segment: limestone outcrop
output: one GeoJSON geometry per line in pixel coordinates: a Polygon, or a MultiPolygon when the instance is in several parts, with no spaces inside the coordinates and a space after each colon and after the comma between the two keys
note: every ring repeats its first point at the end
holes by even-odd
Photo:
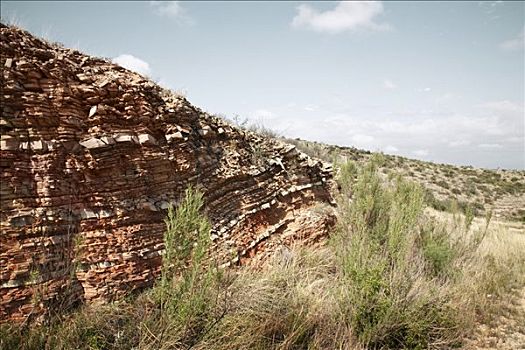
{"type": "Polygon", "coordinates": [[[213,224],[212,235],[214,253],[222,265],[241,264],[251,259],[258,261],[280,244],[295,241],[313,242],[326,235],[335,218],[320,207],[332,201],[329,190],[331,174],[330,167],[299,152],[294,146],[240,129],[191,105],[184,97],[172,94],[141,76],[102,59],[90,57],[77,51],[49,44],[21,30],[1,25],[1,73],[0,165],[1,169],[0,298],[0,321],[22,321],[63,303],[112,300],[138,289],[151,286],[159,272],[163,247],[164,220],[168,206],[177,203],[189,183],[204,191],[206,212],[213,224]]]}

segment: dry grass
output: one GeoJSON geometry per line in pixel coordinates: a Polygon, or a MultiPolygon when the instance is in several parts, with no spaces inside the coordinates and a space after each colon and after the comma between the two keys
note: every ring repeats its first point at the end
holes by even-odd
{"type": "MultiPolygon", "coordinates": [[[[246,268],[225,271],[205,270],[200,263],[178,271],[153,289],[131,300],[103,306],[87,306],[50,324],[22,330],[13,325],[3,325],[0,331],[0,348],[41,349],[364,349],[442,349],[461,346],[480,322],[490,324],[503,314],[509,316],[504,304],[509,292],[525,285],[525,237],[519,227],[513,231],[499,221],[488,224],[483,219],[425,209],[424,192],[418,185],[393,177],[380,176],[373,164],[360,169],[350,163],[340,166],[339,223],[328,244],[322,249],[283,249],[261,270],[246,268]]],[[[196,214],[197,202],[189,215],[196,226],[206,225],[196,214]]],[[[165,266],[183,266],[174,260],[165,266]]],[[[183,253],[185,259],[199,251],[183,253]]],[[[184,237],[184,232],[174,231],[177,237],[184,237]]]]}

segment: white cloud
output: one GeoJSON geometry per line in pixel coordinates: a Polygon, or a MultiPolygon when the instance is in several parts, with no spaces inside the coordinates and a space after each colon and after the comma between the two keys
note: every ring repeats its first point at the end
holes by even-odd
{"type": "Polygon", "coordinates": [[[423,157],[428,156],[429,152],[428,150],[424,149],[418,149],[420,150],[416,150],[412,151],[413,154],[417,156],[423,157]]]}
{"type": "Polygon", "coordinates": [[[512,134],[521,131],[521,137],[524,137],[525,127],[525,114],[523,100],[520,103],[507,100],[503,100],[499,101],[492,101],[476,106],[480,109],[480,113],[496,118],[502,128],[512,134]]]}
{"type": "Polygon", "coordinates": [[[490,109],[494,111],[501,112],[518,112],[523,111],[523,106],[508,100],[502,100],[500,101],[493,101],[482,104],[481,107],[490,109]]]}
{"type": "Polygon", "coordinates": [[[373,148],[375,143],[375,139],[373,136],[361,134],[356,134],[351,137],[351,141],[353,145],[359,148],[369,149],[373,148]]]}
{"type": "Polygon", "coordinates": [[[387,114],[369,112],[347,105],[336,108],[324,105],[315,111],[305,112],[304,105],[299,103],[292,108],[285,105],[271,109],[269,113],[260,112],[256,114],[266,117],[274,115],[278,116],[266,124],[292,138],[297,137],[345,146],[352,146],[372,151],[382,150],[387,153],[441,162],[489,167],[523,168],[523,150],[525,146],[525,120],[523,111],[524,105],[521,100],[490,100],[472,106],[462,114],[439,108],[421,109],[409,106],[391,110],[387,114]]]}
{"type": "Polygon", "coordinates": [[[496,143],[483,143],[478,145],[479,148],[492,149],[499,149],[504,147],[500,144],[496,143]]]}
{"type": "Polygon", "coordinates": [[[157,13],[161,15],[165,15],[171,17],[176,17],[181,15],[182,11],[179,1],[150,1],[151,6],[155,7],[157,13]]]}
{"type": "Polygon", "coordinates": [[[388,90],[392,90],[397,88],[397,85],[390,80],[389,79],[385,79],[383,83],[383,88],[388,90]]]}
{"type": "Polygon", "coordinates": [[[483,9],[485,13],[490,15],[491,14],[495,12],[500,5],[503,5],[503,1],[479,1],[478,4],[479,7],[483,9]]]}
{"type": "Polygon", "coordinates": [[[141,59],[129,54],[123,54],[119,56],[112,59],[112,62],[117,64],[123,67],[136,72],[140,74],[148,76],[151,74],[151,70],[149,64],[141,59]]]}
{"type": "Polygon", "coordinates": [[[431,90],[431,88],[429,87],[424,88],[422,91],[425,92],[430,92],[431,90]]]}
{"type": "MultiPolygon", "coordinates": [[[[406,153],[402,151],[395,151],[386,147],[395,144],[398,149],[410,149],[415,150],[412,155],[422,157],[440,155],[445,158],[452,148],[461,149],[470,145],[490,142],[507,145],[513,140],[523,143],[523,118],[519,119],[506,118],[481,111],[474,115],[438,114],[427,116],[423,112],[418,116],[400,116],[385,118],[368,119],[347,115],[339,115],[324,119],[327,128],[333,132],[326,141],[331,143],[353,145],[370,150],[383,149],[388,152],[395,152],[406,153]],[[360,137],[355,135],[366,135],[366,137],[360,137]]],[[[314,128],[309,132],[314,139],[319,139],[320,130],[314,128]]]]}
{"type": "Polygon", "coordinates": [[[306,106],[305,105],[304,110],[306,111],[313,112],[311,111],[316,111],[318,108],[318,106],[316,105],[310,104],[306,106]]]}
{"type": "Polygon", "coordinates": [[[461,139],[459,140],[455,140],[448,142],[448,146],[451,147],[457,147],[470,145],[471,142],[467,140],[461,139]]]}
{"type": "Polygon", "coordinates": [[[291,25],[295,28],[307,28],[318,32],[339,33],[345,31],[352,31],[360,29],[377,30],[387,30],[391,27],[385,23],[376,23],[375,18],[384,12],[382,3],[377,1],[369,1],[365,2],[357,1],[340,1],[333,10],[319,11],[308,4],[304,4],[297,7],[298,13],[293,19],[291,25]]]}
{"type": "Polygon", "coordinates": [[[524,141],[524,137],[514,136],[508,138],[508,142],[513,143],[523,143],[524,141]]]}
{"type": "Polygon", "coordinates": [[[500,48],[504,50],[505,51],[515,51],[522,50],[525,46],[525,26],[524,26],[520,33],[516,36],[514,37],[504,41],[500,44],[500,48]]]}
{"type": "Polygon", "coordinates": [[[460,98],[460,96],[449,92],[447,92],[445,93],[440,95],[435,98],[435,102],[439,104],[447,104],[460,98]]]}
{"type": "Polygon", "coordinates": [[[268,110],[264,109],[259,109],[252,113],[252,118],[256,119],[261,120],[275,119],[277,117],[276,114],[268,110]]]}
{"type": "Polygon", "coordinates": [[[391,145],[389,145],[385,147],[384,150],[387,153],[394,153],[399,151],[400,150],[396,147],[391,145]]]}
{"type": "Polygon", "coordinates": [[[157,15],[170,18],[177,21],[177,22],[182,23],[190,24],[194,23],[192,19],[188,16],[186,11],[181,5],[181,1],[150,1],[150,5],[153,7],[154,11],[157,15]]]}

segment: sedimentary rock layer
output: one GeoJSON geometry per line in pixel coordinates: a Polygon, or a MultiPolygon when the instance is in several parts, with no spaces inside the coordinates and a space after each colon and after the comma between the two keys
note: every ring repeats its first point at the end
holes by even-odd
{"type": "Polygon", "coordinates": [[[163,245],[164,219],[169,205],[176,204],[189,183],[204,191],[206,212],[214,226],[211,235],[215,257],[224,265],[239,263],[257,255],[262,257],[271,247],[297,239],[313,241],[325,235],[334,218],[311,208],[331,201],[328,185],[332,169],[298,152],[293,146],[239,129],[194,107],[183,97],[172,94],[139,75],[104,60],[46,43],[21,30],[1,26],[1,149],[0,320],[22,321],[63,303],[78,301],[111,300],[137,289],[151,285],[159,272],[163,245]]]}

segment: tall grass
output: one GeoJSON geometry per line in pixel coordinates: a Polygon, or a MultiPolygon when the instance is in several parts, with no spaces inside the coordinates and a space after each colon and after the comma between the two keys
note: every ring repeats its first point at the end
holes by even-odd
{"type": "Polygon", "coordinates": [[[425,206],[424,192],[421,187],[398,177],[383,177],[377,172],[377,158],[362,168],[352,163],[339,164],[338,224],[325,247],[314,250],[306,248],[283,248],[263,269],[255,270],[248,267],[220,272],[206,253],[209,249],[209,224],[201,213],[202,195],[189,189],[178,208],[169,210],[166,222],[166,245],[161,278],[154,288],[134,299],[104,306],[87,306],[65,320],[47,328],[37,326],[22,332],[14,326],[0,327],[0,348],[45,349],[298,349],[440,349],[460,346],[479,320],[489,321],[502,310],[502,302],[512,287],[523,287],[525,273],[524,240],[512,239],[499,228],[471,215],[452,215],[441,213],[438,219],[425,206]]]}

